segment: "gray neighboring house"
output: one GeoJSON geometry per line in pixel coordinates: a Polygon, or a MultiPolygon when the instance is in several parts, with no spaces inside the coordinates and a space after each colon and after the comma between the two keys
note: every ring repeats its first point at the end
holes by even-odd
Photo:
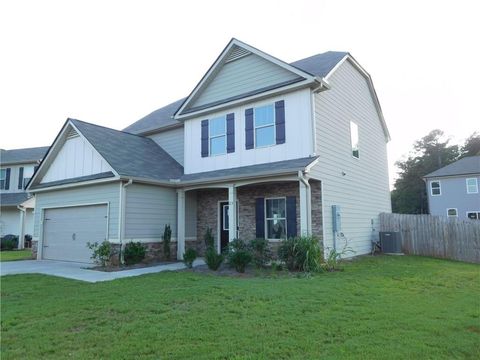
{"type": "Polygon", "coordinates": [[[357,255],[368,253],[378,225],[378,213],[391,211],[386,148],[390,136],[370,76],[348,52],[326,52],[289,64],[233,38],[188,96],[153,112],[120,131],[72,119],[66,121],[28,186],[28,190],[35,194],[37,206],[34,229],[34,249],[38,259],[47,259],[92,262],[85,243],[108,240],[117,252],[129,241],[145,243],[150,258],[163,258],[162,235],[166,224],[172,228],[172,253],[181,260],[186,248],[194,247],[201,256],[204,250],[203,238],[207,227],[212,230],[217,250],[221,251],[234,239],[266,238],[275,247],[286,237],[314,234],[321,242],[326,254],[332,248],[342,248],[347,240],[357,255]],[[333,228],[333,215],[339,220],[337,229],[333,228]]]}
{"type": "Polygon", "coordinates": [[[465,157],[453,163],[424,176],[427,188],[429,209],[431,215],[454,217],[461,219],[469,219],[480,220],[480,194],[479,190],[480,176],[480,156],[465,157]]]}
{"type": "MultiPolygon", "coordinates": [[[[30,148],[6,150],[0,148],[0,236],[11,234],[18,236],[21,238],[26,234],[33,235],[33,214],[35,203],[34,199],[24,190],[28,182],[33,175],[36,167],[45,155],[49,147],[36,147],[30,148]]],[[[19,242],[20,248],[24,242],[19,242]]]]}

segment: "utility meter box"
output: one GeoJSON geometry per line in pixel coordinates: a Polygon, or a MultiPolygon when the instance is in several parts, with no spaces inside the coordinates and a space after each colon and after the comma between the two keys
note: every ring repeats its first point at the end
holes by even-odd
{"type": "Polygon", "coordinates": [[[333,232],[339,233],[339,231],[340,233],[342,228],[341,223],[341,207],[338,205],[332,205],[332,210],[333,228],[333,232]]]}

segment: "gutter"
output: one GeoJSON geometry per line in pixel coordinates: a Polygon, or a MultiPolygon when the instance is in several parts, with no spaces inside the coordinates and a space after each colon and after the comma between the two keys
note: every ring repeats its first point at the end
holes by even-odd
{"type": "Polygon", "coordinates": [[[126,200],[126,188],[133,183],[133,179],[129,179],[127,183],[123,184],[121,183],[120,187],[119,212],[119,229],[120,257],[120,263],[124,265],[124,249],[125,245],[123,241],[124,240],[125,226],[125,222],[126,200]]]}
{"type": "Polygon", "coordinates": [[[312,229],[311,222],[312,224],[311,213],[311,187],[308,180],[310,180],[306,177],[305,177],[302,171],[298,171],[298,177],[301,182],[306,186],[307,190],[306,198],[307,212],[307,235],[311,235],[312,233],[312,229]]]}

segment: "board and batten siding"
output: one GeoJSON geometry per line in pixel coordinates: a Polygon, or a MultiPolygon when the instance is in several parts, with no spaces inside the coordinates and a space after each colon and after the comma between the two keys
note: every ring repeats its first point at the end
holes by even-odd
{"type": "Polygon", "coordinates": [[[207,86],[202,91],[194,101],[190,107],[192,108],[212,103],[240,95],[254,91],[259,89],[276,85],[298,78],[299,76],[255,54],[250,54],[234,61],[225,63],[207,86]]]}
{"type": "Polygon", "coordinates": [[[176,237],[177,230],[176,227],[176,219],[177,197],[175,189],[134,183],[126,188],[125,201],[125,241],[147,239],[151,241],[160,241],[164,232],[164,228],[166,224],[170,224],[172,232],[172,237],[176,237]]]}
{"type": "Polygon", "coordinates": [[[73,178],[112,171],[111,167],[85,139],[77,135],[76,137],[66,140],[60,150],[42,178],[41,183],[73,178]]]}
{"type": "Polygon", "coordinates": [[[43,221],[42,216],[42,209],[63,207],[68,206],[78,206],[97,203],[109,203],[108,224],[108,238],[118,240],[119,218],[119,206],[120,186],[118,181],[113,183],[85,186],[48,192],[40,192],[36,194],[36,208],[34,214],[34,238],[39,239],[43,221]]]}
{"type": "Polygon", "coordinates": [[[186,174],[253,165],[286,160],[307,157],[313,154],[312,117],[311,94],[309,88],[296,91],[243,105],[234,107],[185,121],[185,161],[184,168],[186,174]],[[285,109],[285,130],[286,142],[281,144],[246,150],[245,145],[245,110],[273,103],[284,99],[285,109]],[[225,115],[234,112],[235,134],[235,151],[221,155],[201,157],[201,121],[225,115]]]}
{"type": "Polygon", "coordinates": [[[333,240],[332,205],[340,205],[342,218],[342,232],[346,238],[337,240],[337,250],[341,250],[345,239],[355,252],[349,256],[368,253],[371,249],[371,239],[378,237],[379,223],[379,214],[383,212],[391,212],[391,205],[388,176],[386,137],[366,79],[349,61],[345,61],[328,80],[332,89],[315,95],[316,143],[319,161],[311,170],[311,175],[322,181],[322,194],[324,229],[324,248],[333,248],[333,240]],[[358,124],[359,136],[359,159],[353,157],[350,136],[350,120],[358,124]]]}
{"type": "Polygon", "coordinates": [[[160,146],[169,154],[179,163],[183,166],[184,162],[184,131],[183,127],[179,127],[174,129],[154,134],[148,136],[160,146]]]}

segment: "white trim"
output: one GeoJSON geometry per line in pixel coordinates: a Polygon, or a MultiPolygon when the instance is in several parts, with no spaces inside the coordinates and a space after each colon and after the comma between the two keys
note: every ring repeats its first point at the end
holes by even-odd
{"type": "Polygon", "coordinates": [[[458,219],[458,209],[456,208],[448,208],[446,209],[447,217],[457,217],[458,219]],[[449,211],[451,210],[455,210],[455,215],[449,215],[449,211]]]}
{"type": "Polygon", "coordinates": [[[471,178],[466,178],[466,188],[467,194],[478,194],[478,179],[475,177],[471,178]],[[470,192],[469,191],[469,186],[468,181],[470,180],[475,180],[475,185],[476,191],[470,192]]]}
{"type": "Polygon", "coordinates": [[[430,193],[432,197],[435,196],[440,196],[442,195],[441,186],[441,181],[439,180],[431,180],[429,184],[430,189],[430,193]],[[438,188],[440,192],[439,194],[433,194],[433,190],[432,183],[434,182],[438,182],[439,186],[438,188]]]}
{"type": "Polygon", "coordinates": [[[120,178],[114,177],[110,177],[108,178],[98,179],[81,182],[75,183],[64,184],[55,186],[48,187],[30,190],[27,190],[27,192],[36,193],[45,192],[54,190],[58,190],[71,188],[91,185],[95,184],[99,184],[111,182],[115,182],[120,180],[120,178]]]}
{"type": "Polygon", "coordinates": [[[265,232],[264,236],[266,240],[271,241],[276,240],[280,241],[284,239],[276,239],[272,238],[272,239],[268,238],[268,230],[267,221],[270,220],[275,220],[272,218],[268,218],[267,220],[267,200],[271,200],[282,199],[285,201],[285,218],[279,218],[280,220],[284,219],[285,221],[285,238],[289,237],[288,236],[288,232],[287,229],[288,225],[287,216],[287,197],[285,196],[279,196],[275,197],[265,197],[264,200],[264,228],[265,232]]]}
{"type": "Polygon", "coordinates": [[[110,210],[110,202],[106,201],[101,202],[81,203],[70,204],[66,205],[57,205],[42,207],[40,209],[40,215],[39,232],[40,236],[37,239],[37,260],[43,259],[44,232],[45,228],[44,226],[45,216],[45,212],[46,210],[67,208],[76,207],[94,206],[101,205],[107,205],[106,222],[106,232],[105,239],[109,239],[110,210]]]}
{"type": "Polygon", "coordinates": [[[317,151],[317,141],[316,126],[317,128],[316,119],[315,92],[311,91],[310,101],[311,109],[312,132],[312,140],[313,148],[312,155],[315,156],[317,151]]]}
{"type": "Polygon", "coordinates": [[[184,117],[180,115],[184,110],[203,88],[207,84],[210,82],[210,78],[217,73],[217,68],[225,63],[225,59],[227,55],[234,46],[240,47],[277,65],[307,80],[308,83],[315,81],[315,77],[299,69],[272,56],[238,40],[233,38],[221,53],[213,64],[195,87],[191,93],[174,115],[175,120],[184,117]]]}

